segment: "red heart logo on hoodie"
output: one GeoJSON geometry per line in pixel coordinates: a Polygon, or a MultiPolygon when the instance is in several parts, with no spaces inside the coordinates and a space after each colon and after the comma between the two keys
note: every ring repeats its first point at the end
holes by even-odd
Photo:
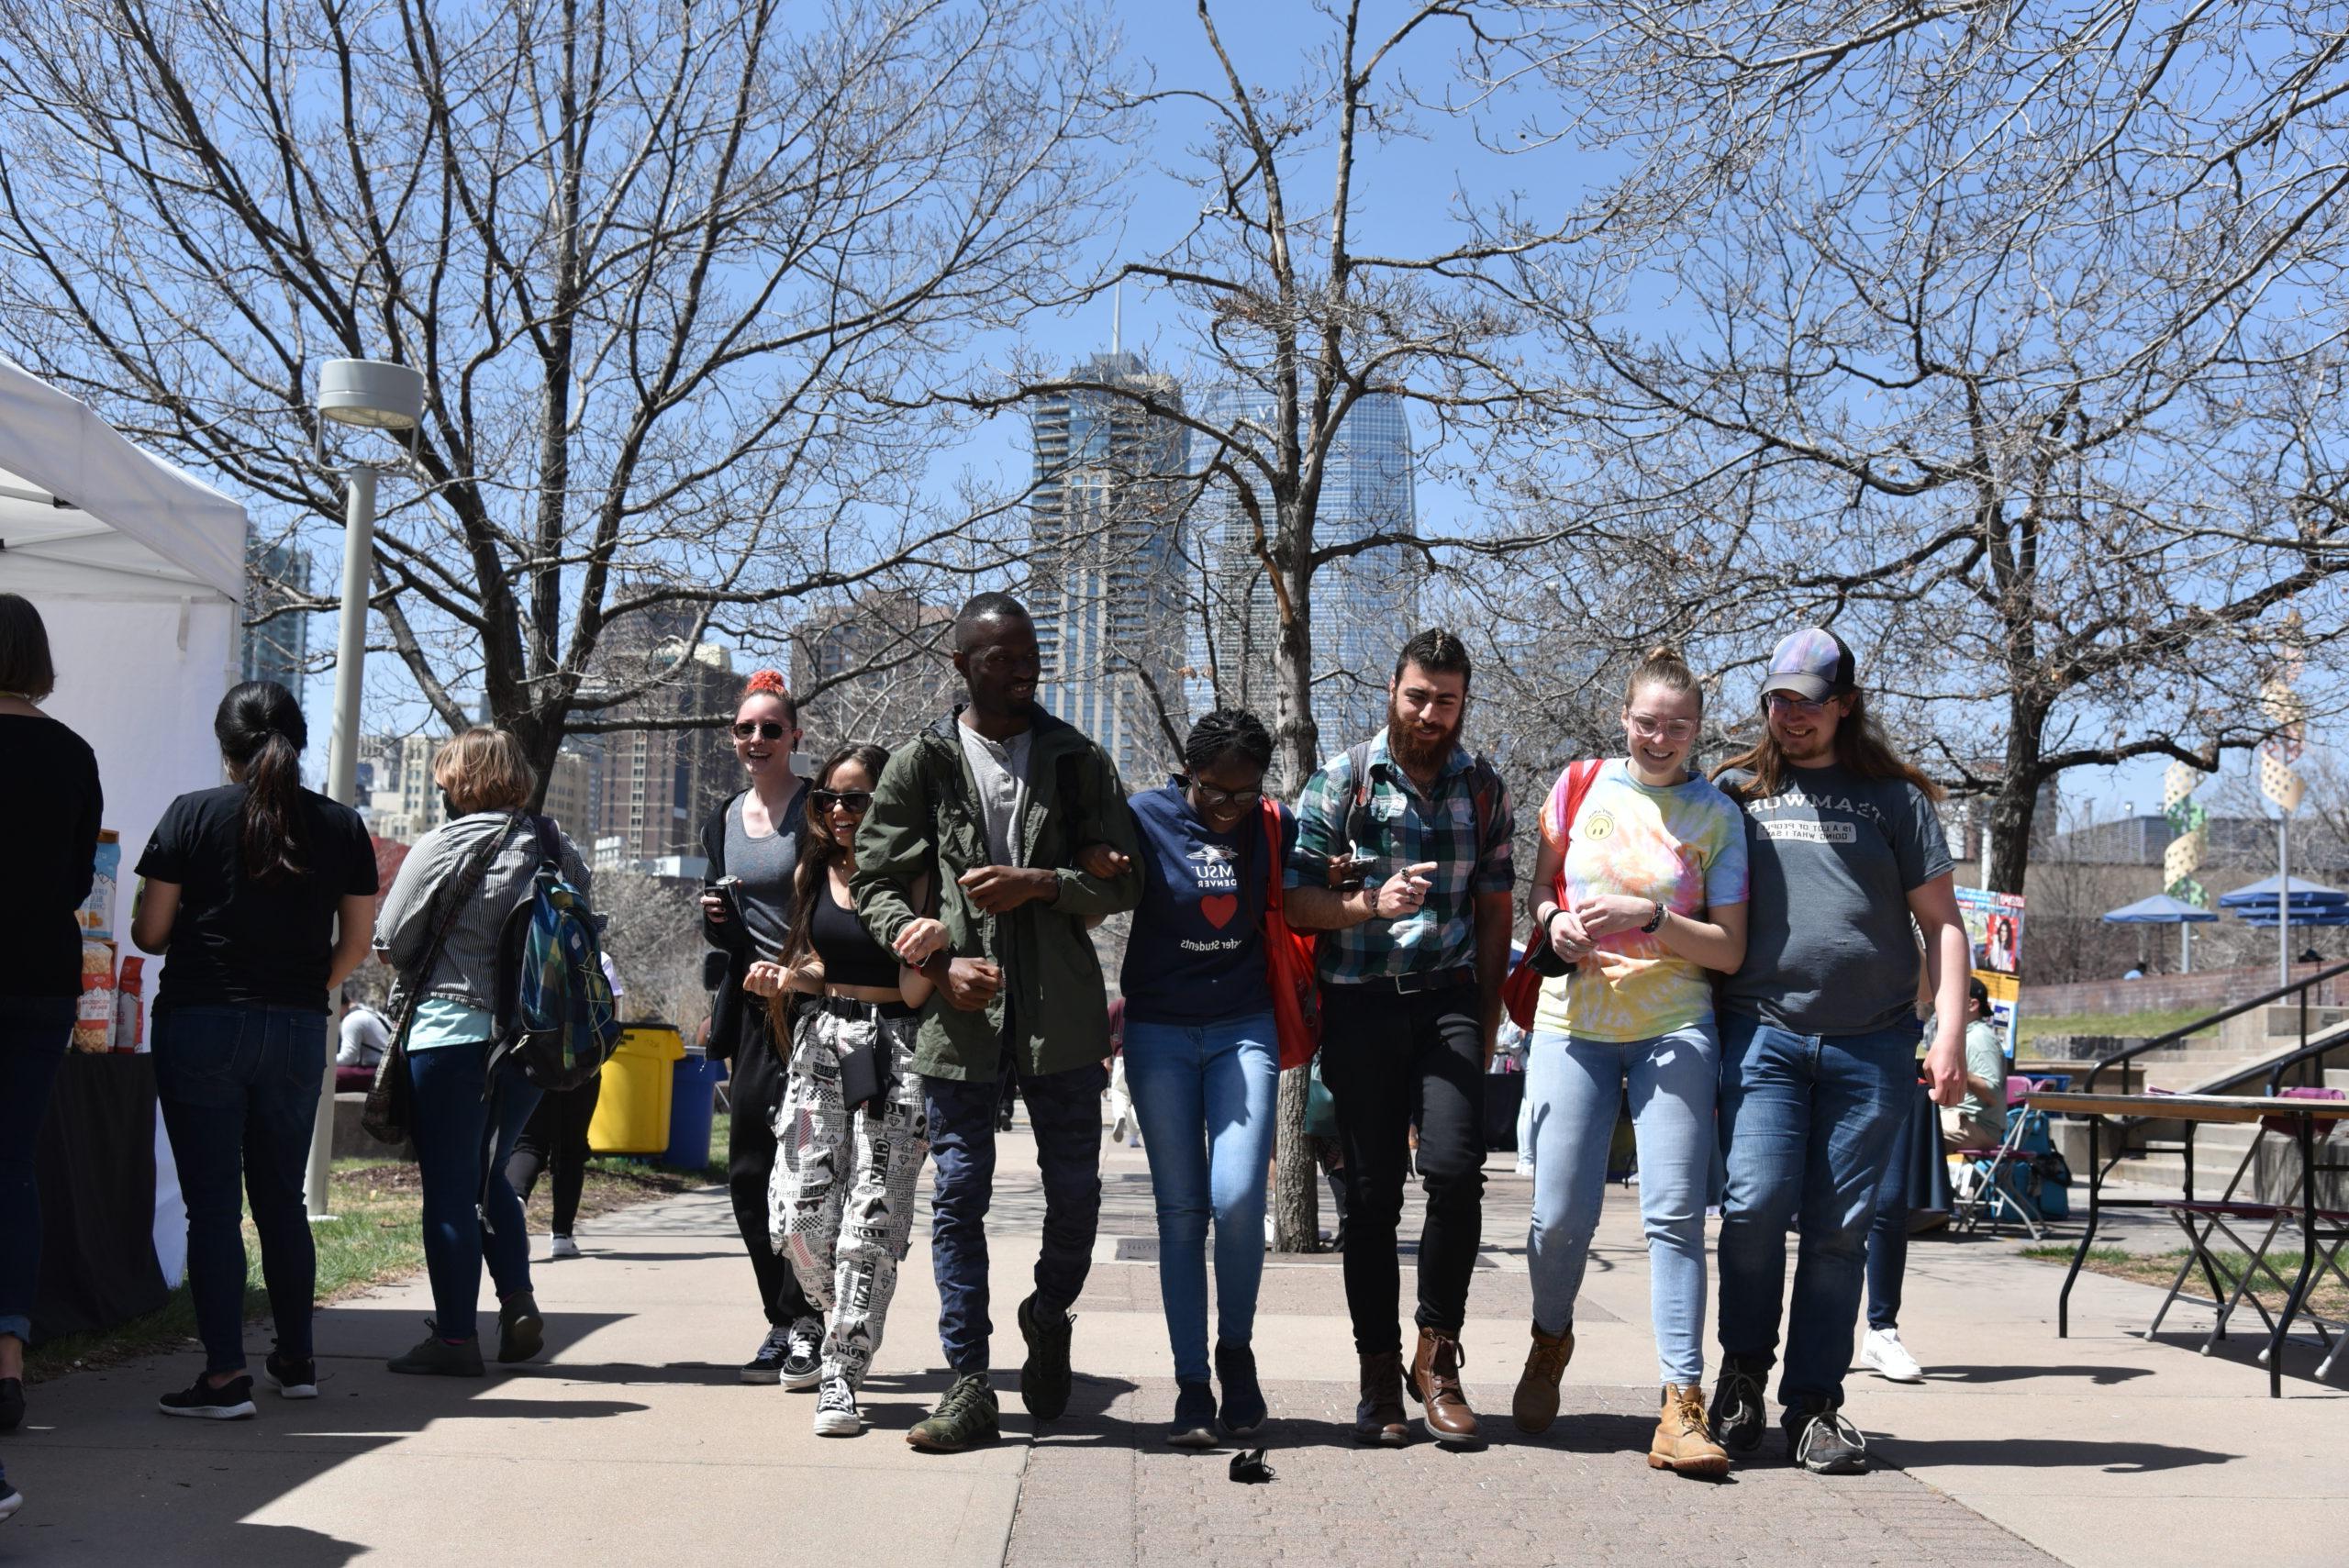
{"type": "Polygon", "coordinates": [[[1223,894],[1200,897],[1198,907],[1201,914],[1215,929],[1222,929],[1237,914],[1239,902],[1236,895],[1223,894]]]}

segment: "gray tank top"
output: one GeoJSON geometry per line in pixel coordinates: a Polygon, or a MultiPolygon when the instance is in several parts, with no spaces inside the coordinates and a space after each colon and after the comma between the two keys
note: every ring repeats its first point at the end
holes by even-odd
{"type": "MultiPolygon", "coordinates": [[[[751,837],[744,828],[743,813],[746,795],[739,795],[728,806],[725,830],[725,873],[741,880],[737,891],[748,930],[759,952],[766,958],[779,957],[788,938],[793,879],[796,862],[797,835],[785,828],[763,837],[751,837]]],[[[794,814],[804,797],[804,787],[793,799],[794,814]]]]}

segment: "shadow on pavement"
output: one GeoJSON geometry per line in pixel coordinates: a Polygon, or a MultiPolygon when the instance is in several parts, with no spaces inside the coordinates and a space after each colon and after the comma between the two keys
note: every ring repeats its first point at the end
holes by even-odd
{"type": "Polygon", "coordinates": [[[2227,1463],[2244,1459],[2244,1455],[2147,1442],[1988,1436],[1977,1439],[1909,1440],[1887,1437],[1879,1445],[1871,1435],[1871,1454],[1897,1468],[1954,1466],[2032,1469],[2096,1469],[2113,1473],[2136,1474],[2227,1463]]]}
{"type": "Polygon", "coordinates": [[[2111,1385],[2151,1375],[2153,1370],[2142,1367],[2083,1365],[2050,1366],[2011,1365],[1936,1366],[1927,1369],[1928,1383],[1994,1384],[2047,1378],[2086,1378],[2099,1385],[2111,1385]]]}

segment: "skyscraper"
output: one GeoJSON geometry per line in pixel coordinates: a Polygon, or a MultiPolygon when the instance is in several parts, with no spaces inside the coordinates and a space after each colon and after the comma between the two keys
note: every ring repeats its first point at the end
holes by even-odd
{"type": "Polygon", "coordinates": [[[305,551],[286,544],[266,544],[255,538],[249,527],[246,540],[247,616],[252,619],[242,630],[239,651],[240,678],[245,681],[271,680],[301,695],[306,671],[309,618],[307,612],[282,608],[296,596],[308,594],[312,558],[305,551]]]}
{"type": "MultiPolygon", "coordinates": [[[[1186,590],[1181,523],[1186,494],[1185,428],[1115,392],[1087,389],[1039,398],[1031,415],[1035,488],[1031,505],[1033,581],[1030,600],[1043,661],[1042,706],[1091,736],[1108,751],[1129,784],[1150,784],[1173,756],[1158,715],[1162,702],[1178,735],[1186,722],[1182,685],[1183,616],[1186,590]]],[[[1133,389],[1178,409],[1182,392],[1173,378],[1152,373],[1139,356],[1115,350],[1075,367],[1072,378],[1133,389]]]]}
{"type": "MultiPolygon", "coordinates": [[[[1315,573],[1309,603],[1316,717],[1325,756],[1373,733],[1386,719],[1386,688],[1396,650],[1416,628],[1423,562],[1407,547],[1385,544],[1327,562],[1315,573]]],[[[1194,513],[1197,536],[1207,542],[1209,601],[1205,625],[1190,628],[1193,707],[1205,707],[1217,697],[1274,719],[1274,657],[1279,635],[1276,599],[1254,545],[1254,525],[1228,483],[1208,483],[1194,513]]],[[[1372,394],[1349,410],[1327,461],[1313,542],[1320,549],[1383,533],[1408,535],[1416,532],[1415,482],[1407,405],[1399,397],[1372,394]]],[[[1272,394],[1252,386],[1223,385],[1202,392],[1196,407],[1203,422],[1230,431],[1246,426],[1269,444],[1275,405],[1272,394]]],[[[1211,443],[1194,436],[1190,447],[1193,469],[1203,475],[1216,452],[1211,443]]]]}

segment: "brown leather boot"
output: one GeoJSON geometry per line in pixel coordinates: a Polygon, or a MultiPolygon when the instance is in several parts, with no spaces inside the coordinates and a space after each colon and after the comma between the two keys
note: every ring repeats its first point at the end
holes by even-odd
{"type": "Polygon", "coordinates": [[[1647,1459],[1651,1469],[1668,1469],[1682,1474],[1712,1477],[1725,1476],[1731,1466],[1730,1455],[1709,1433],[1702,1391],[1698,1385],[1665,1385],[1663,1389],[1661,1416],[1647,1459]]]}
{"type": "Polygon", "coordinates": [[[1560,1406],[1559,1386],[1564,1372],[1575,1348],[1571,1327],[1553,1336],[1544,1334],[1536,1324],[1531,1329],[1531,1344],[1513,1397],[1512,1413],[1517,1429],[1528,1434],[1542,1434],[1553,1425],[1560,1406]]]}
{"type": "Polygon", "coordinates": [[[1399,1351],[1360,1356],[1360,1401],[1357,1407],[1355,1436],[1362,1445],[1398,1448],[1410,1441],[1410,1430],[1402,1402],[1403,1376],[1402,1356],[1399,1351]]]}
{"type": "Polygon", "coordinates": [[[1429,1434],[1442,1443],[1470,1444],[1478,1441],[1478,1421],[1464,1397],[1459,1377],[1463,1359],[1460,1343],[1454,1336],[1422,1328],[1405,1391],[1423,1406],[1423,1424],[1429,1434]]]}

